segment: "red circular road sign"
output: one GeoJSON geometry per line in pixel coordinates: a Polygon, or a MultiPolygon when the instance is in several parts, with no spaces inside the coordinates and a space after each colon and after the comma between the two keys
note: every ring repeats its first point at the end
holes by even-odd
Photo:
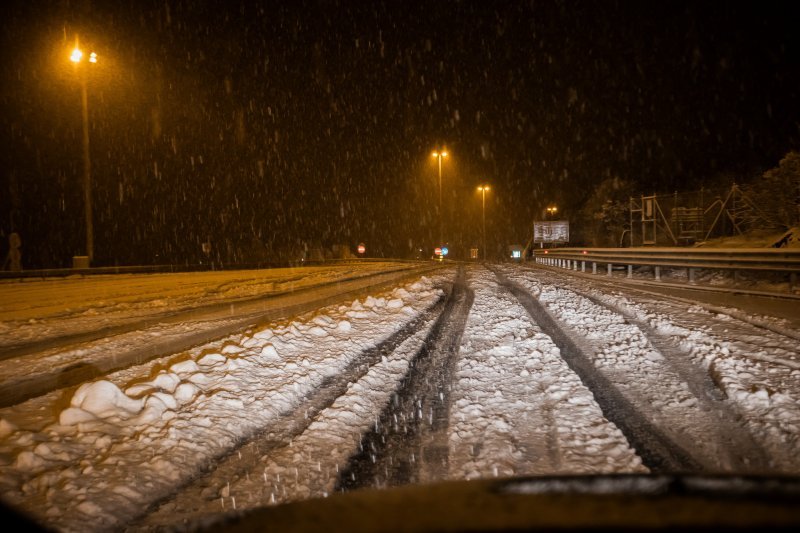
{"type": "Polygon", "coordinates": [[[362,243],[360,243],[357,248],[358,253],[360,254],[364,254],[366,250],[365,245],[362,243]]]}

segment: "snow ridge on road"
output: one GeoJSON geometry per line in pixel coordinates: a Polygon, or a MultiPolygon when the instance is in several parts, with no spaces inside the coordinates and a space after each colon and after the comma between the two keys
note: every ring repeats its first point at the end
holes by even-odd
{"type": "Polygon", "coordinates": [[[582,350],[570,339],[571,335],[555,322],[538,302],[528,293],[498,273],[501,284],[517,297],[528,313],[559,347],[566,362],[592,392],[602,409],[605,416],[619,427],[642,458],[645,465],[655,473],[674,472],[699,471],[705,468],[688,451],[668,437],[662,429],[644,414],[618,390],[619,383],[612,383],[603,373],[599,372],[591,360],[594,353],[582,350]]]}
{"type": "MultiPolygon", "coordinates": [[[[358,383],[374,384],[376,376],[366,377],[375,365],[406,358],[409,348],[415,346],[429,330],[445,305],[443,294],[433,306],[418,315],[377,345],[366,350],[340,373],[326,377],[318,388],[312,391],[289,412],[282,413],[280,418],[247,441],[229,451],[227,456],[209,466],[209,472],[179,489],[175,494],[151,506],[146,516],[136,522],[136,528],[179,523],[182,517],[189,519],[225,511],[228,497],[228,508],[235,504],[239,509],[327,494],[332,490],[330,479],[321,479],[321,472],[339,471],[341,460],[332,463],[331,459],[335,454],[318,453],[334,429],[316,422],[323,419],[336,419],[331,413],[349,405],[345,396],[356,397],[363,389],[358,383]],[[292,456],[305,455],[319,464],[303,467],[299,464],[288,464],[268,477],[266,464],[285,456],[287,447],[293,451],[292,456]],[[293,479],[286,473],[295,474],[294,483],[282,483],[293,479]],[[259,475],[263,468],[264,484],[259,475]],[[323,429],[319,435],[314,435],[317,429],[323,429]],[[250,483],[254,476],[256,483],[250,483]],[[302,472],[303,483],[299,480],[302,472]]],[[[341,427],[341,434],[357,434],[372,422],[374,415],[366,414],[359,427],[341,427]]],[[[391,390],[392,386],[374,387],[379,390],[391,390]]],[[[338,415],[350,422],[352,417],[338,415]]]]}
{"type": "Polygon", "coordinates": [[[397,322],[407,322],[434,304],[441,294],[431,279],[424,279],[380,296],[358,300],[347,306],[334,306],[292,322],[225,339],[182,354],[109,376],[107,380],[89,383],[78,389],[63,410],[59,393],[53,393],[0,412],[0,484],[5,499],[61,530],[83,530],[88,520],[94,529],[118,527],[140,514],[141,510],[197,474],[198,470],[287,412],[329,377],[339,375],[357,356],[397,330],[397,322]]]}
{"type": "Polygon", "coordinates": [[[573,473],[646,472],[640,460],[619,429],[606,419],[592,394],[563,360],[560,350],[528,315],[516,299],[500,287],[493,273],[482,269],[471,271],[469,282],[475,293],[475,300],[464,334],[457,369],[457,381],[454,387],[450,435],[450,479],[573,473]]]}
{"type": "MultiPolygon", "coordinates": [[[[731,337],[736,341],[722,341],[710,332],[708,327],[687,327],[678,325],[681,321],[689,325],[693,314],[701,313],[705,324],[709,324],[709,313],[699,307],[687,309],[664,298],[644,305],[621,296],[604,294],[587,282],[562,278],[543,270],[508,274],[539,297],[553,315],[588,343],[595,365],[632,401],[677,442],[688,449],[712,471],[769,470],[788,473],[797,472],[798,458],[791,445],[798,442],[798,405],[789,392],[797,389],[797,380],[792,384],[791,369],[778,366],[769,369],[769,378],[764,373],[763,364],[745,358],[752,346],[745,347],[747,336],[742,333],[755,327],[726,317],[721,320],[729,334],[738,329],[731,337]],[[741,416],[741,420],[721,425],[719,413],[706,411],[706,402],[699,401],[689,385],[649,340],[643,330],[625,320],[625,314],[631,314],[663,336],[672,334],[676,347],[682,350],[697,372],[707,372],[731,403],[731,410],[741,416]],[[781,387],[770,394],[754,385],[749,391],[743,385],[741,377],[752,377],[760,373],[765,381],[781,387]],[[730,435],[731,431],[748,432],[755,441],[755,446],[743,446],[740,436],[730,435]],[[609,307],[599,305],[568,288],[572,283],[609,307]],[[736,344],[743,348],[742,358],[734,356],[736,344]],[[764,454],[771,459],[764,465],[764,454]]],[[[757,335],[761,340],[765,333],[762,328],[757,335]]],[[[781,337],[767,331],[768,336],[781,337]]]]}

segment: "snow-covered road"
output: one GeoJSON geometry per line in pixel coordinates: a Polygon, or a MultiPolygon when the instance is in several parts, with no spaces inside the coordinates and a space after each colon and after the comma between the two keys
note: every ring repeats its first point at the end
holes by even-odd
{"type": "MultiPolygon", "coordinates": [[[[247,330],[0,410],[0,481],[4,501],[61,530],[144,529],[208,518],[232,510],[328,495],[337,490],[408,483],[525,475],[659,472],[679,470],[800,474],[800,358],[795,337],[780,334],[788,325],[777,321],[772,331],[742,318],[747,312],[733,308],[728,314],[670,297],[613,289],[550,269],[475,265],[438,271],[395,288],[247,330]]],[[[85,308],[75,316],[98,316],[100,321],[135,320],[142,309],[120,316],[120,306],[113,303],[85,308]]],[[[190,296],[166,297],[163,308],[182,309],[190,296]]],[[[14,344],[12,325],[19,317],[10,313],[4,321],[7,344],[14,344]]],[[[152,332],[127,332],[126,343],[145,343],[152,332]]],[[[35,337],[34,327],[21,330],[25,340],[35,337]]],[[[24,373],[25,356],[16,359],[18,372],[24,373]]],[[[42,316],[53,321],[52,309],[43,307],[42,316]]],[[[274,273],[270,284],[288,280],[274,273]]],[[[58,305],[69,308],[68,295],[58,305]]]]}

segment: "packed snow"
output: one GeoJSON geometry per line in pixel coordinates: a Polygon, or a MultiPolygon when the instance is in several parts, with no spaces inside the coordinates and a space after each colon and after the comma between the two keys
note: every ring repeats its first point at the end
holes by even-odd
{"type": "MultiPolygon", "coordinates": [[[[339,396],[311,415],[301,413],[316,391],[406,324],[423,316],[442,298],[444,284],[453,279],[454,271],[446,269],[391,290],[243,332],[4,409],[0,409],[0,481],[5,501],[52,527],[67,531],[168,526],[245,508],[330,495],[345,464],[359,449],[362,434],[375,425],[432,326],[434,318],[426,318],[409,337],[358,375],[339,396]],[[277,434],[290,425],[301,430],[277,434]],[[300,411],[300,420],[286,418],[300,411]]],[[[504,266],[501,273],[531,293],[572,336],[597,369],[658,427],[714,471],[799,474],[800,358],[795,337],[780,334],[789,325],[764,330],[742,310],[730,314],[674,298],[604,286],[547,268],[524,269],[504,266]]],[[[491,271],[476,265],[467,269],[467,284],[475,295],[462,337],[450,392],[447,479],[470,479],[503,476],[648,472],[621,430],[609,421],[590,390],[564,361],[558,347],[491,271]]],[[[147,342],[151,331],[131,331],[126,342],[147,342]]]]}
{"type": "Polygon", "coordinates": [[[451,414],[450,455],[450,475],[454,480],[503,476],[570,473],[647,472],[619,429],[605,419],[591,393],[560,357],[559,348],[542,332],[512,295],[498,289],[495,275],[481,269],[471,275],[470,284],[475,292],[475,300],[462,341],[451,414]]]}
{"type": "MultiPolygon", "coordinates": [[[[82,385],[65,397],[59,391],[1,411],[0,481],[6,501],[60,529],[82,531],[89,522],[96,528],[115,528],[138,516],[149,504],[192,477],[233,445],[276,420],[329,376],[335,375],[362,351],[388,335],[398,326],[434,303],[441,296],[434,279],[425,278],[388,293],[325,309],[289,322],[238,335],[82,385]]],[[[373,372],[403,375],[403,360],[388,362],[373,372]]],[[[356,394],[356,402],[366,401],[363,394],[356,394]]],[[[381,391],[384,399],[392,391],[381,391]]]]}

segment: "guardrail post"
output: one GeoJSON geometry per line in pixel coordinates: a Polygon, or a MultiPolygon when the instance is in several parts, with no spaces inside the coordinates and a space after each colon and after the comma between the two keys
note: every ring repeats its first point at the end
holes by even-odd
{"type": "Polygon", "coordinates": [[[790,291],[793,291],[794,289],[797,285],[797,281],[798,277],[796,272],[791,272],[789,278],[789,285],[790,291]]]}
{"type": "Polygon", "coordinates": [[[607,276],[610,277],[612,276],[612,266],[613,266],[610,262],[607,266],[607,276]]]}
{"type": "Polygon", "coordinates": [[[627,265],[627,278],[632,278],[632,265],[627,265]]]}
{"type": "Polygon", "coordinates": [[[585,273],[586,267],[586,263],[585,261],[581,261],[581,272],[584,273],[585,273]]]}
{"type": "Polygon", "coordinates": [[[576,271],[578,270],[578,262],[579,261],[575,260],[573,262],[573,270],[576,271]]]}
{"type": "Polygon", "coordinates": [[[696,283],[695,282],[695,269],[693,268],[689,268],[687,269],[688,277],[688,282],[692,284],[696,283]]]}
{"type": "Polygon", "coordinates": [[[655,266],[654,269],[654,277],[656,281],[661,281],[661,277],[660,266],[655,266]]]}
{"type": "Polygon", "coordinates": [[[592,274],[597,274],[597,264],[596,262],[592,262],[592,274]]]}

